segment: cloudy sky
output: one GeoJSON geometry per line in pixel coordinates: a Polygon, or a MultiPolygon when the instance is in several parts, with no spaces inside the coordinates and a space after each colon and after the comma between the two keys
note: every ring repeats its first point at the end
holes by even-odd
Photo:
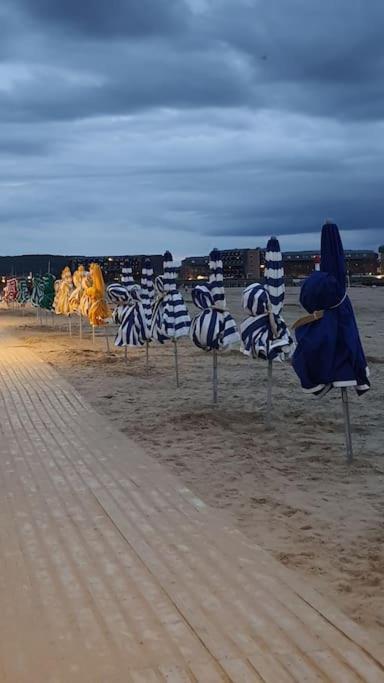
{"type": "Polygon", "coordinates": [[[0,0],[0,254],[49,251],[59,253],[156,253],[171,249],[177,257],[206,253],[211,247],[263,246],[269,234],[280,235],[282,249],[317,248],[322,220],[330,216],[341,226],[347,248],[375,248],[384,241],[383,153],[384,149],[384,1],[378,0],[0,0]]]}

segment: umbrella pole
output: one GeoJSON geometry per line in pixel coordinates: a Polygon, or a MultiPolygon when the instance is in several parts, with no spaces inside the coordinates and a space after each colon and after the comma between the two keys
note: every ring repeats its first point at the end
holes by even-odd
{"type": "Polygon", "coordinates": [[[177,340],[176,338],[173,339],[174,349],[175,371],[176,377],[176,386],[178,387],[180,386],[179,381],[179,374],[178,359],[177,340]]]}
{"type": "Polygon", "coordinates": [[[68,316],[68,324],[69,332],[69,336],[72,336],[72,325],[70,316],[68,316]]]}
{"type": "Polygon", "coordinates": [[[218,399],[218,359],[217,352],[214,348],[213,353],[213,403],[217,405],[218,399]]]}
{"type": "Polygon", "coordinates": [[[266,418],[267,425],[270,426],[271,421],[272,403],[272,381],[273,361],[268,359],[268,372],[267,395],[266,418]]]}
{"type": "Polygon", "coordinates": [[[79,337],[81,340],[83,336],[82,321],[82,314],[80,313],[79,319],[80,317],[79,324],[79,337]]]}
{"type": "Polygon", "coordinates": [[[124,357],[125,363],[127,366],[128,361],[127,346],[125,346],[124,349],[124,357]]]}
{"type": "Polygon", "coordinates": [[[106,345],[107,349],[107,353],[110,354],[109,338],[108,335],[108,330],[106,327],[105,333],[106,345]]]}
{"type": "Polygon", "coordinates": [[[94,346],[95,343],[95,327],[96,326],[92,325],[92,342],[94,346]]]}
{"type": "Polygon", "coordinates": [[[353,453],[352,440],[349,408],[348,391],[346,387],[342,387],[341,390],[341,394],[343,407],[344,421],[346,441],[347,460],[348,464],[351,464],[353,460],[353,453]]]}
{"type": "Polygon", "coordinates": [[[150,342],[146,341],[146,369],[147,375],[149,372],[149,343],[150,342]]]}

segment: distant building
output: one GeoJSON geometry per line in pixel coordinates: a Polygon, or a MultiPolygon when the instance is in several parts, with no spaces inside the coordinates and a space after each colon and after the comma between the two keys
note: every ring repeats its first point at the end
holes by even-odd
{"type": "MultiPolygon", "coordinates": [[[[243,249],[233,249],[219,250],[221,258],[223,262],[223,274],[225,279],[232,279],[237,280],[252,279],[256,280],[260,278],[261,252],[259,248],[247,248],[243,249]]],[[[187,257],[181,263],[181,271],[180,276],[182,280],[197,280],[208,279],[209,275],[209,256],[198,256],[196,257],[187,257]]]]}
{"type": "MultiPolygon", "coordinates": [[[[308,275],[315,270],[315,265],[321,253],[314,251],[290,251],[288,252],[283,252],[283,260],[284,270],[286,277],[303,277],[308,275]]],[[[370,275],[368,274],[376,275],[378,267],[378,256],[376,252],[372,250],[360,251],[362,250],[345,250],[346,266],[348,274],[370,275]]]]}
{"type": "Polygon", "coordinates": [[[121,271],[127,261],[132,268],[133,277],[135,281],[140,281],[141,273],[143,263],[146,257],[150,259],[153,267],[155,276],[163,272],[163,255],[135,255],[95,256],[90,257],[82,256],[73,256],[71,262],[71,269],[74,270],[81,264],[87,267],[90,263],[94,262],[99,264],[103,272],[104,278],[107,283],[120,280],[121,271]]]}
{"type": "Polygon", "coordinates": [[[209,256],[198,256],[196,257],[187,257],[181,261],[181,267],[180,276],[182,280],[201,280],[208,279],[209,273],[209,266],[208,268],[209,256]]]}

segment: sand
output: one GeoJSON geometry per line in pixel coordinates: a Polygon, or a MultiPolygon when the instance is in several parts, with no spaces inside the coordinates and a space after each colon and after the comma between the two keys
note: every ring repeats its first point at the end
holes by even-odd
{"type": "MultiPolygon", "coordinates": [[[[275,387],[272,427],[265,427],[266,363],[247,359],[235,351],[221,356],[219,362],[220,383],[218,408],[213,407],[211,382],[212,356],[195,348],[187,339],[179,344],[181,387],[175,387],[172,344],[150,346],[150,373],[146,374],[144,349],[128,351],[128,364],[124,363],[124,351],[112,347],[112,353],[107,356],[105,340],[98,338],[94,347],[90,335],[82,341],[67,334],[67,325],[39,328],[31,312],[23,318],[13,312],[0,311],[3,322],[17,327],[22,341],[54,366],[101,413],[107,415],[119,429],[140,443],[152,457],[165,464],[211,506],[228,509],[240,529],[285,564],[294,569],[353,618],[384,642],[384,438],[383,418],[384,379],[384,289],[352,288],[351,294],[371,372],[372,390],[360,399],[350,391],[355,460],[351,468],[346,465],[340,392],[333,391],[321,400],[305,397],[290,364],[274,364],[275,387]]],[[[290,323],[302,314],[298,301],[298,288],[287,291],[285,318],[290,323]]],[[[239,290],[227,290],[229,308],[238,320],[242,318],[239,290]]]]}

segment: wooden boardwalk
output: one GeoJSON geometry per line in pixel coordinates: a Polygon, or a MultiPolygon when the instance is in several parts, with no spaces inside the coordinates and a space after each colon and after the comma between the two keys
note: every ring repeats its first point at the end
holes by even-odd
{"type": "Polygon", "coordinates": [[[14,337],[2,338],[0,354],[0,681],[6,683],[219,683],[313,683],[321,681],[337,683],[384,683],[384,650],[336,608],[260,548],[248,542],[220,512],[209,509],[176,479],[88,406],[72,387],[14,337]]]}

